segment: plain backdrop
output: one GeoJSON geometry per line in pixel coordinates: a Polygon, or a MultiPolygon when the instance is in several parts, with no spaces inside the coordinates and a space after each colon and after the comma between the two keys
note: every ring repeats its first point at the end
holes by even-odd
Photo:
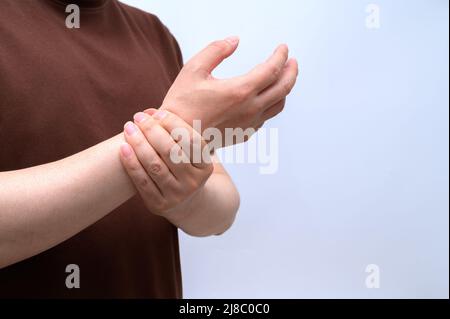
{"type": "Polygon", "coordinates": [[[241,36],[240,50],[214,73],[218,78],[242,74],[271,54],[277,44],[286,42],[301,65],[300,81],[289,99],[285,111],[266,126],[279,129],[279,171],[272,175],[261,175],[256,164],[225,164],[241,192],[242,205],[234,227],[222,237],[198,239],[181,234],[181,252],[185,298],[410,298],[449,298],[449,4],[448,0],[394,1],[372,1],[380,7],[380,29],[371,29],[366,26],[366,6],[371,2],[355,0],[234,0],[222,1],[200,0],[125,0],[124,2],[156,14],[178,39],[186,61],[210,41],[232,35],[241,36]],[[365,283],[368,264],[377,264],[380,270],[380,289],[368,289],[365,283]]]}

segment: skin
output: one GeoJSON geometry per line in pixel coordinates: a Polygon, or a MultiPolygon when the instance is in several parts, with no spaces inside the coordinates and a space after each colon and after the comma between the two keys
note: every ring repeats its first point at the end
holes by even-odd
{"type": "Polygon", "coordinates": [[[164,217],[189,234],[196,236],[216,235],[225,232],[232,224],[239,206],[239,195],[230,178],[219,163],[186,163],[173,168],[164,151],[177,142],[168,134],[172,128],[182,126],[189,128],[193,120],[198,119],[207,126],[216,127],[222,130],[226,127],[258,127],[266,120],[280,112],[284,105],[284,99],[294,85],[298,72],[296,60],[287,61],[287,46],[281,46],[268,61],[262,64],[246,75],[234,79],[222,80],[214,79],[210,73],[220,62],[234,52],[239,42],[234,38],[214,42],[186,64],[167,96],[161,108],[168,113],[164,116],[148,110],[146,120],[142,121],[142,113],[135,116],[135,134],[130,134],[130,122],[124,132],[86,150],[59,161],[16,171],[0,172],[0,269],[40,253],[68,239],[107,215],[138,192],[151,212],[164,217]]]}
{"type": "Polygon", "coordinates": [[[287,96],[295,85],[298,74],[298,65],[295,59],[288,59],[288,46],[280,45],[267,61],[257,66],[251,71],[245,75],[230,79],[217,79],[212,74],[215,68],[225,59],[232,55],[237,49],[239,42],[238,38],[232,37],[222,41],[214,42],[190,60],[182,70],[167,94],[161,107],[162,110],[167,110],[179,116],[191,125],[194,120],[201,120],[202,128],[214,127],[219,129],[225,137],[225,128],[240,128],[244,130],[248,128],[260,128],[266,121],[280,113],[284,108],[287,96]]]}
{"type": "Polygon", "coordinates": [[[197,137],[202,143],[202,148],[206,145],[199,134],[183,120],[174,114],[166,111],[149,110],[145,113],[139,113],[134,116],[136,124],[129,122],[125,125],[124,135],[127,142],[121,146],[121,159],[124,166],[135,185],[147,208],[155,214],[166,218],[189,234],[199,237],[222,233],[231,226],[239,205],[239,196],[228,175],[220,163],[211,161],[196,163],[193,159],[193,155],[182,150],[187,147],[176,142],[170,133],[177,128],[185,128],[189,133],[189,141],[197,137]],[[171,160],[170,154],[173,149],[181,153],[184,160],[177,164],[171,160]]]}

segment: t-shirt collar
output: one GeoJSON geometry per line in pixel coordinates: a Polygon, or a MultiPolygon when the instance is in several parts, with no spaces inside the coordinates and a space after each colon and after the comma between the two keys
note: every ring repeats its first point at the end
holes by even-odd
{"type": "Polygon", "coordinates": [[[54,1],[64,5],[75,4],[83,8],[99,8],[103,6],[112,0],[52,0],[54,1]]]}

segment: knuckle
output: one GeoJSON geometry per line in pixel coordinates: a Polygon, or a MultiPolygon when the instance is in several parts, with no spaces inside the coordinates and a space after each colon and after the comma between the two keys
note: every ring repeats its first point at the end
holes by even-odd
{"type": "MultiPolygon", "coordinates": [[[[187,147],[189,147],[189,148],[197,142],[197,140],[193,133],[190,133],[186,136],[188,136],[188,139],[185,144],[189,143],[187,144],[189,145],[182,145],[186,148],[187,147]]],[[[175,151],[176,150],[178,151],[183,149],[181,148],[183,147],[177,148],[176,145],[173,145],[175,151]]]]}
{"type": "Polygon", "coordinates": [[[175,193],[174,194],[174,202],[177,204],[179,204],[183,202],[189,197],[192,192],[192,190],[190,189],[182,189],[175,193]]]}
{"type": "Polygon", "coordinates": [[[205,144],[205,142],[201,135],[197,134],[199,133],[193,132],[195,133],[190,134],[190,142],[189,149],[185,149],[185,152],[186,150],[188,154],[193,151],[201,151],[203,148],[205,144]]]}
{"type": "Polygon", "coordinates": [[[186,185],[187,185],[186,189],[185,189],[188,194],[192,193],[194,191],[199,188],[200,184],[200,182],[198,178],[192,177],[186,180],[186,185]]]}
{"type": "Polygon", "coordinates": [[[138,149],[142,147],[146,142],[146,140],[140,135],[134,134],[137,135],[137,136],[130,141],[130,143],[134,148],[138,149]]]}
{"type": "Polygon", "coordinates": [[[250,96],[253,93],[254,89],[255,91],[254,84],[248,81],[244,81],[246,82],[243,82],[240,88],[241,92],[241,94],[245,96],[246,98],[250,96]]]}
{"type": "Polygon", "coordinates": [[[257,115],[258,115],[265,110],[267,106],[265,102],[263,101],[258,101],[254,103],[254,107],[248,109],[248,114],[253,117],[254,117],[257,115]]]}
{"type": "Polygon", "coordinates": [[[129,171],[136,174],[137,173],[139,172],[141,168],[139,164],[135,161],[128,161],[126,164],[129,171]]]}
{"type": "Polygon", "coordinates": [[[183,145],[183,147],[179,147],[178,143],[176,147],[175,144],[171,151],[169,158],[169,159],[173,164],[178,165],[185,163],[186,161],[185,153],[183,152],[187,151],[186,152],[190,150],[190,145],[183,145]]]}
{"type": "Polygon", "coordinates": [[[149,181],[148,177],[143,176],[138,178],[135,181],[135,183],[138,188],[145,189],[149,186],[150,181],[149,181]]]}
{"type": "Polygon", "coordinates": [[[175,206],[183,202],[188,196],[188,190],[179,186],[172,185],[170,188],[170,194],[169,199],[170,197],[170,203],[175,206]]]}
{"type": "Polygon", "coordinates": [[[163,198],[160,199],[155,201],[153,205],[154,209],[159,212],[163,212],[168,209],[168,204],[166,200],[163,198]]]}
{"type": "Polygon", "coordinates": [[[245,110],[244,117],[249,120],[251,120],[258,116],[262,111],[264,107],[264,104],[262,103],[255,103],[253,106],[249,107],[245,110]]]}
{"type": "Polygon", "coordinates": [[[171,158],[172,152],[176,152],[177,150],[177,146],[175,142],[171,143],[168,143],[162,147],[161,154],[162,157],[165,158],[171,158]]]}
{"type": "Polygon", "coordinates": [[[244,86],[243,88],[241,85],[241,87],[235,88],[232,93],[233,100],[236,102],[241,102],[245,101],[248,96],[248,93],[244,86]]]}
{"type": "Polygon", "coordinates": [[[284,104],[279,105],[275,106],[268,110],[263,114],[263,118],[266,120],[267,120],[276,116],[281,113],[284,109],[284,104]]]}
{"type": "Polygon", "coordinates": [[[267,67],[267,75],[270,79],[274,80],[277,79],[280,73],[281,69],[276,65],[272,64],[268,64],[267,67]]]}
{"type": "Polygon", "coordinates": [[[148,120],[144,122],[140,125],[141,130],[145,135],[150,134],[150,133],[153,129],[155,125],[153,121],[149,120],[148,120]]]}
{"type": "Polygon", "coordinates": [[[139,162],[136,158],[131,158],[129,159],[125,158],[122,162],[127,170],[133,173],[134,173],[138,172],[141,168],[141,166],[139,162]]]}
{"type": "Polygon", "coordinates": [[[161,175],[162,171],[162,167],[161,163],[157,162],[153,162],[148,165],[149,174],[154,175],[161,175]]]}
{"type": "Polygon", "coordinates": [[[280,105],[279,105],[276,110],[276,114],[277,114],[281,113],[284,109],[285,108],[285,104],[284,103],[280,105]]]}
{"type": "Polygon", "coordinates": [[[282,90],[284,95],[286,96],[290,94],[292,89],[292,85],[291,82],[285,82],[282,86],[282,90]]]}

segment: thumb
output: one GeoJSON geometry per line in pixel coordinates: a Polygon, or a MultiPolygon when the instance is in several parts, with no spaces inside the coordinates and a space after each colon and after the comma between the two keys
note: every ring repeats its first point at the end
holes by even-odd
{"type": "Polygon", "coordinates": [[[191,59],[186,65],[186,66],[192,70],[199,71],[203,73],[209,74],[224,60],[233,54],[236,50],[238,46],[239,42],[239,38],[235,36],[213,42],[200,52],[191,59]]]}

